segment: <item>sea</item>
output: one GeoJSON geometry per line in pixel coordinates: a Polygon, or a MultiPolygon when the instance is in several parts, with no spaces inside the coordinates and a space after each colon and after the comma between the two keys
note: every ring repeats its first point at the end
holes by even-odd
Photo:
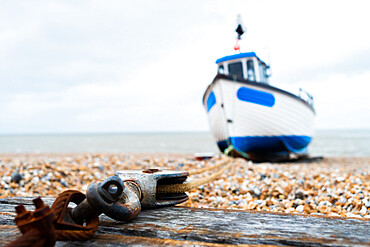
{"type": "MultiPolygon", "coordinates": [[[[0,135],[0,154],[15,153],[80,153],[84,152],[99,153],[122,153],[126,152],[141,153],[180,153],[184,154],[207,153],[212,153],[217,154],[219,151],[210,133],[208,132],[188,132],[172,133],[120,133],[98,134],[39,134],[17,135],[0,135]]],[[[317,130],[311,143],[308,149],[308,153],[312,156],[317,156],[358,157],[370,157],[370,129],[346,129],[339,130],[317,130]]]]}

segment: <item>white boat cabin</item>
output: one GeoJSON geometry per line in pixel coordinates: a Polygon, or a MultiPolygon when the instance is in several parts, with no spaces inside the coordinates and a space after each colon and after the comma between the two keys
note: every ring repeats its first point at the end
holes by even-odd
{"type": "Polygon", "coordinates": [[[268,84],[268,79],[270,75],[269,70],[269,66],[264,62],[260,59],[257,56],[254,52],[248,52],[246,53],[241,53],[224,57],[217,60],[216,63],[218,66],[218,73],[227,75],[235,77],[241,79],[268,84]]]}

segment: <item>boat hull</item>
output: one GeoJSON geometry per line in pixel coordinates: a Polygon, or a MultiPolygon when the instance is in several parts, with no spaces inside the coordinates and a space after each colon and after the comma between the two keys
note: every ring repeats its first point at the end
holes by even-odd
{"type": "Polygon", "coordinates": [[[240,155],[254,160],[261,159],[268,159],[272,157],[286,157],[292,154],[303,155],[307,153],[307,147],[312,139],[314,128],[314,122],[315,112],[312,106],[297,96],[285,91],[269,85],[243,80],[236,80],[231,77],[218,74],[209,86],[206,91],[203,98],[203,103],[206,109],[212,134],[221,152],[225,152],[235,156],[240,155]]]}

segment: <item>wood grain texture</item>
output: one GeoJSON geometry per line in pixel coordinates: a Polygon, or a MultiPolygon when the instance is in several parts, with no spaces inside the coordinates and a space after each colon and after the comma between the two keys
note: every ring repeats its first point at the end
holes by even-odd
{"type": "MultiPolygon", "coordinates": [[[[247,211],[213,210],[178,207],[171,207],[152,210],[143,211],[138,218],[130,222],[117,222],[103,215],[100,218],[100,226],[94,238],[85,242],[57,242],[56,246],[126,246],[130,245],[157,246],[206,246],[245,245],[316,246],[370,246],[370,220],[318,217],[299,215],[280,214],[251,212],[247,211]]],[[[9,198],[0,200],[0,245],[4,245],[17,238],[20,234],[14,223],[14,207],[22,202],[28,210],[34,210],[32,203],[32,198],[9,198]]],[[[43,198],[46,204],[51,205],[54,200],[53,198],[43,198]]]]}

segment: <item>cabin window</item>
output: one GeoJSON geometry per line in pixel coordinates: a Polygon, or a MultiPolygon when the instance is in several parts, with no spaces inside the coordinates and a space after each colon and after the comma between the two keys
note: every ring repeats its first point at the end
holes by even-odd
{"type": "Polygon", "coordinates": [[[257,80],[255,78],[255,73],[254,69],[253,60],[248,60],[247,63],[247,71],[248,79],[252,81],[253,81],[257,80]]]}
{"type": "Polygon", "coordinates": [[[229,75],[235,75],[239,78],[243,78],[243,74],[242,63],[240,62],[234,62],[236,63],[232,63],[228,65],[229,75]]]}
{"type": "Polygon", "coordinates": [[[224,67],[225,66],[221,65],[218,67],[218,73],[221,74],[225,74],[224,67]]]}
{"type": "Polygon", "coordinates": [[[264,78],[265,83],[268,83],[269,73],[267,72],[269,72],[267,67],[264,66],[263,68],[263,72],[264,78]]]}
{"type": "Polygon", "coordinates": [[[261,63],[260,65],[260,79],[261,77],[260,81],[264,83],[267,83],[266,70],[265,65],[264,67],[261,63]]]}

